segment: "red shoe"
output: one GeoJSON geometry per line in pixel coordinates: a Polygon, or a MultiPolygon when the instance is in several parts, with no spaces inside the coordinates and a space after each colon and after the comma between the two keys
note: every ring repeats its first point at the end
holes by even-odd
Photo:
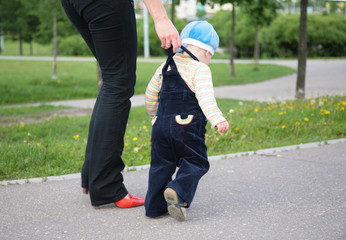
{"type": "Polygon", "coordinates": [[[132,195],[128,193],[128,195],[122,199],[114,203],[119,207],[124,208],[128,208],[137,206],[144,205],[144,198],[133,195],[132,195]]]}

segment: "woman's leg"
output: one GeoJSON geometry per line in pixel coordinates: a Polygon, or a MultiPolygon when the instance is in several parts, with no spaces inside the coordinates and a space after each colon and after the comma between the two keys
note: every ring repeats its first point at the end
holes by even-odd
{"type": "Polygon", "coordinates": [[[103,80],[103,85],[99,93],[95,106],[90,124],[89,135],[86,153],[86,160],[82,170],[83,179],[82,186],[88,186],[92,205],[100,205],[117,201],[126,196],[127,191],[123,183],[123,178],[121,172],[124,168],[124,164],[121,158],[124,144],[123,139],[130,109],[131,104],[129,99],[134,93],[137,47],[136,26],[134,14],[133,4],[130,0],[106,1],[108,0],[96,1],[79,1],[71,0],[64,6],[65,10],[67,4],[72,10],[65,11],[88,44],[100,64],[103,80]]]}

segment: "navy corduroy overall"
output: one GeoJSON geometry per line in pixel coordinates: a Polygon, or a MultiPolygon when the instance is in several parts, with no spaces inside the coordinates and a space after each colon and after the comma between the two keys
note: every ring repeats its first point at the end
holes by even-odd
{"type": "MultiPolygon", "coordinates": [[[[164,190],[168,187],[174,189],[181,198],[187,203],[189,207],[193,199],[198,183],[201,178],[209,169],[209,164],[207,156],[207,148],[205,144],[205,128],[207,121],[199,105],[194,92],[190,90],[185,82],[180,75],[174,62],[172,49],[168,49],[168,58],[162,70],[163,81],[159,95],[159,103],[156,116],[153,120],[152,135],[151,164],[149,174],[149,178],[148,189],[145,201],[146,216],[151,217],[156,217],[167,213],[167,204],[164,198],[164,190]],[[176,166],[178,169],[174,181],[172,177],[176,170],[176,166]],[[169,65],[170,71],[167,70],[169,65]]],[[[186,48],[182,47],[192,58],[198,61],[196,57],[189,52],[186,48]]]]}

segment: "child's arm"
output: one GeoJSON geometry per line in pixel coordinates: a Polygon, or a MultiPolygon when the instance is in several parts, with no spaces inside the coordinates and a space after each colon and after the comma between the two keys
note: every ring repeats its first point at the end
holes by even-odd
{"type": "Polygon", "coordinates": [[[229,126],[228,122],[227,121],[226,119],[225,121],[221,122],[217,124],[216,123],[217,130],[220,134],[227,130],[228,130],[229,126]]]}
{"type": "Polygon", "coordinates": [[[218,132],[222,133],[228,129],[228,124],[226,119],[224,118],[222,113],[218,107],[216,101],[214,94],[212,79],[211,72],[209,67],[201,67],[196,71],[192,82],[195,88],[196,97],[202,110],[204,114],[208,120],[212,125],[212,127],[218,127],[218,132]]]}
{"type": "Polygon", "coordinates": [[[146,89],[145,96],[145,100],[146,110],[149,115],[151,118],[155,117],[157,111],[158,105],[158,94],[160,90],[162,82],[162,79],[160,78],[162,70],[162,66],[160,66],[156,71],[154,75],[150,81],[146,89]]]}

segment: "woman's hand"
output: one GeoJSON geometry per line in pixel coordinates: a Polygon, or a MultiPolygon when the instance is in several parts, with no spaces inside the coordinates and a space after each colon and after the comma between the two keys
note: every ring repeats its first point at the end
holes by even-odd
{"type": "Polygon", "coordinates": [[[161,47],[165,49],[171,48],[171,44],[173,46],[173,50],[174,54],[180,47],[181,43],[180,37],[178,32],[168,17],[164,19],[158,20],[155,22],[155,26],[156,32],[161,41],[161,47]]]}
{"type": "Polygon", "coordinates": [[[181,44],[179,33],[173,24],[168,17],[163,5],[162,4],[161,0],[143,0],[143,1],[147,8],[154,21],[155,25],[155,29],[158,36],[161,42],[161,47],[165,49],[171,48],[171,44],[173,47],[173,52],[175,52],[180,48],[181,44]]]}

